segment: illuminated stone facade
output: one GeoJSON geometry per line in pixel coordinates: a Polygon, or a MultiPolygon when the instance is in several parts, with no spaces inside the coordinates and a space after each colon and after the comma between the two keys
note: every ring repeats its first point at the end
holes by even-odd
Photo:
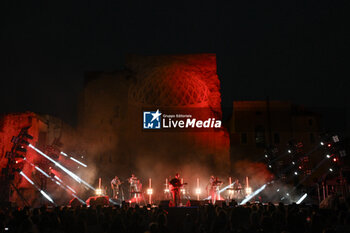
{"type": "MultiPolygon", "coordinates": [[[[0,117],[0,171],[4,173],[8,160],[5,156],[7,151],[11,151],[13,144],[11,141],[12,137],[18,135],[22,128],[29,127],[28,132],[34,138],[28,141],[28,142],[46,152],[47,146],[55,146],[58,150],[71,151],[76,151],[80,148],[77,147],[78,144],[76,131],[70,126],[66,124],[60,119],[47,115],[40,115],[31,112],[17,113],[7,114],[0,117]]],[[[27,148],[27,152],[23,155],[26,157],[26,161],[20,159],[16,167],[21,169],[23,173],[27,175],[39,187],[41,187],[45,190],[49,190],[52,194],[53,190],[59,189],[55,184],[49,182],[45,182],[45,188],[40,184],[42,180],[30,163],[37,165],[43,170],[48,173],[50,173],[49,168],[52,164],[31,149],[27,148]]],[[[35,188],[17,172],[13,172],[15,178],[11,181],[27,202],[31,205],[38,206],[46,202],[35,188]]],[[[22,199],[13,188],[10,197],[10,201],[15,203],[20,206],[26,205],[25,204],[22,199]]],[[[71,168],[71,162],[64,159],[66,158],[59,157],[56,159],[71,168]]],[[[66,193],[59,190],[58,195],[63,197],[66,193]]],[[[52,198],[57,197],[53,193],[52,198]]]]}
{"type": "Polygon", "coordinates": [[[80,99],[79,121],[79,131],[84,139],[84,146],[91,161],[99,165],[105,176],[112,176],[116,174],[128,175],[133,171],[141,176],[152,177],[172,175],[176,170],[190,176],[188,167],[201,167],[209,173],[225,173],[229,168],[229,137],[227,132],[222,128],[218,130],[208,130],[201,132],[182,131],[170,132],[145,132],[142,128],[142,112],[145,108],[157,110],[168,109],[190,113],[199,113],[204,118],[210,117],[221,119],[220,81],[216,73],[216,56],[212,54],[197,54],[193,55],[145,56],[132,56],[127,59],[124,70],[110,73],[88,73],[86,77],[86,83],[80,99]]]}

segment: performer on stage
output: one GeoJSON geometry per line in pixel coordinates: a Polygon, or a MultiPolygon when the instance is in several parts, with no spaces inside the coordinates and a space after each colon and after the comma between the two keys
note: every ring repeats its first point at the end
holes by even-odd
{"type": "Polygon", "coordinates": [[[170,191],[172,192],[173,200],[175,206],[179,206],[180,202],[180,188],[181,188],[183,184],[181,183],[180,176],[178,173],[176,173],[175,178],[171,179],[169,183],[170,183],[170,191]]]}
{"type": "Polygon", "coordinates": [[[242,186],[239,181],[240,180],[236,179],[234,184],[233,186],[234,194],[235,198],[239,198],[243,196],[242,190],[242,186]]]}
{"type": "Polygon", "coordinates": [[[212,188],[214,187],[213,184],[215,180],[215,177],[212,175],[209,180],[209,182],[206,187],[207,192],[208,196],[210,196],[213,203],[213,198],[215,198],[215,189],[212,188]]]}
{"type": "Polygon", "coordinates": [[[117,175],[116,177],[115,175],[114,179],[112,179],[111,183],[111,187],[113,191],[113,198],[118,199],[119,194],[120,190],[121,181],[120,180],[117,175]]]}
{"type": "Polygon", "coordinates": [[[220,198],[219,189],[220,191],[220,186],[222,185],[222,181],[219,181],[217,177],[211,176],[209,182],[207,186],[207,190],[208,190],[210,197],[211,195],[211,200],[212,204],[215,204],[216,200],[219,200],[220,198]]]}
{"type": "Polygon", "coordinates": [[[135,197],[136,199],[137,195],[137,191],[138,193],[139,191],[138,187],[140,182],[139,181],[137,177],[133,174],[132,174],[128,181],[130,185],[130,195],[135,197]],[[135,195],[132,195],[133,194],[135,195]]]}

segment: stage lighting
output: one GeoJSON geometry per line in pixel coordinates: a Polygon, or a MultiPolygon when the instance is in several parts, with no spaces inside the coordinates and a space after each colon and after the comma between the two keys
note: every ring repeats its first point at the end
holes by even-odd
{"type": "Polygon", "coordinates": [[[40,172],[45,176],[48,178],[50,178],[50,176],[45,172],[43,170],[36,166],[33,167],[40,172]]]}
{"type": "Polygon", "coordinates": [[[269,155],[265,154],[265,158],[268,158],[268,156],[269,155]]]}
{"type": "Polygon", "coordinates": [[[328,154],[325,156],[328,158],[332,157],[328,154]]]}
{"type": "Polygon", "coordinates": [[[63,181],[58,177],[55,175],[54,174],[54,178],[60,181],[61,182],[63,181]]]}
{"type": "Polygon", "coordinates": [[[292,164],[295,165],[295,162],[293,160],[292,164]]]}
{"type": "Polygon", "coordinates": [[[240,205],[244,205],[245,204],[251,199],[257,195],[266,188],[267,184],[265,184],[258,189],[246,197],[240,204],[240,205]]]}
{"type": "Polygon", "coordinates": [[[165,190],[164,188],[164,193],[169,193],[170,191],[170,190],[166,188],[165,190]]]}
{"type": "Polygon", "coordinates": [[[17,146],[15,150],[21,152],[25,152],[23,153],[27,152],[26,148],[24,146],[20,145],[18,146],[17,146]]]}
{"type": "Polygon", "coordinates": [[[201,194],[201,189],[200,188],[196,188],[195,192],[197,195],[201,194]]]}
{"type": "Polygon", "coordinates": [[[34,185],[34,182],[31,180],[21,171],[20,173],[27,181],[33,185],[34,185]]]}
{"type": "Polygon", "coordinates": [[[298,173],[296,172],[294,172],[294,175],[298,175],[298,173]]]}
{"type": "Polygon", "coordinates": [[[31,144],[29,144],[29,147],[36,151],[36,152],[44,157],[53,163],[67,174],[70,176],[79,183],[83,183],[86,187],[90,188],[90,189],[95,191],[95,188],[93,187],[85,181],[75,174],[69,170],[59,163],[54,160],[50,157],[35,147],[31,144]]]}
{"type": "Polygon", "coordinates": [[[182,189],[180,190],[182,194],[185,194],[186,193],[185,189],[182,189]]]}
{"type": "Polygon", "coordinates": [[[272,168],[272,166],[270,165],[267,166],[270,168],[272,168]]]}
{"type": "Polygon", "coordinates": [[[245,190],[246,195],[249,195],[253,192],[252,191],[251,187],[246,187],[245,190]]]}
{"type": "Polygon", "coordinates": [[[288,153],[291,153],[291,150],[288,150],[288,153]]]}
{"type": "Polygon", "coordinates": [[[14,153],[13,156],[14,154],[14,158],[23,159],[24,159],[26,158],[22,155],[21,155],[14,153]]]}
{"type": "Polygon", "coordinates": [[[65,153],[63,152],[62,152],[59,153],[67,157],[69,156],[65,153]]]}
{"type": "Polygon", "coordinates": [[[337,162],[339,160],[336,158],[337,157],[333,158],[333,162],[337,162]]]}
{"type": "Polygon", "coordinates": [[[33,136],[26,133],[24,133],[23,136],[28,139],[33,139],[33,136]]]}
{"type": "Polygon", "coordinates": [[[72,157],[70,157],[70,159],[79,164],[85,167],[86,167],[88,166],[83,163],[79,161],[72,157]]]}
{"type": "Polygon", "coordinates": [[[296,203],[296,204],[300,204],[307,196],[309,194],[305,193],[296,203]]]}
{"type": "Polygon", "coordinates": [[[153,193],[153,189],[152,188],[148,188],[147,190],[147,194],[150,195],[154,194],[153,193]]]}
{"type": "Polygon", "coordinates": [[[103,195],[102,189],[98,188],[95,190],[96,195],[99,196],[103,195]]]}
{"type": "Polygon", "coordinates": [[[66,185],[66,187],[74,193],[76,193],[76,191],[72,188],[70,186],[66,185]]]}
{"type": "MultiPolygon", "coordinates": [[[[220,190],[219,189],[219,194],[220,194],[228,189],[229,189],[229,193],[230,192],[232,191],[231,195],[232,193],[233,195],[233,190],[232,190],[228,188],[230,188],[236,183],[234,182],[230,184],[220,190]]],[[[211,199],[211,196],[206,197],[208,198],[206,198],[202,200],[207,200],[211,199]]]]}
{"type": "Polygon", "coordinates": [[[320,144],[322,147],[324,144],[324,142],[321,141],[320,144]]]}
{"type": "Polygon", "coordinates": [[[279,190],[281,189],[277,189],[277,192],[281,191],[279,190]]]}
{"type": "Polygon", "coordinates": [[[328,169],[330,170],[328,171],[333,172],[333,169],[331,168],[328,169]]]}
{"type": "Polygon", "coordinates": [[[339,142],[339,138],[338,135],[336,135],[332,136],[333,143],[334,142],[336,142],[334,143],[339,142]]]}
{"type": "Polygon", "coordinates": [[[42,190],[40,190],[40,193],[48,200],[52,203],[54,203],[54,201],[50,198],[51,197],[47,194],[42,190]]]}
{"type": "Polygon", "coordinates": [[[19,137],[14,136],[11,138],[11,142],[15,144],[17,144],[19,141],[19,137]]]}
{"type": "MultiPolygon", "coordinates": [[[[65,153],[66,152],[61,151],[60,154],[65,155],[63,156],[68,157],[75,162],[81,165],[82,166],[87,167],[87,165],[72,157],[65,153]]],[[[82,156],[81,156],[82,158],[84,157],[82,156]]]]}

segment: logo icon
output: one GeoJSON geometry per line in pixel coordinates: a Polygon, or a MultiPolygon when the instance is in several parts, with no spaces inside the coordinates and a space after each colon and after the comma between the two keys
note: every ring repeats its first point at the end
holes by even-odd
{"type": "Polygon", "coordinates": [[[159,108],[157,111],[147,111],[143,112],[143,129],[160,129],[161,127],[161,114],[163,114],[159,112],[159,108]]]}

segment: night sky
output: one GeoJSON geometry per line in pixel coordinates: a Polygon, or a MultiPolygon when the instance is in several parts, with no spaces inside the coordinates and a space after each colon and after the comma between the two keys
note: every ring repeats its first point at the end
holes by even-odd
{"type": "Polygon", "coordinates": [[[0,52],[1,66],[0,72],[1,80],[1,112],[29,110],[40,113],[48,113],[62,118],[70,123],[75,124],[78,92],[82,89],[84,72],[93,70],[110,71],[123,68],[125,54],[154,54],[217,53],[218,71],[222,86],[223,106],[228,117],[233,100],[246,100],[265,99],[267,95],[273,100],[286,100],[312,107],[316,107],[336,112],[336,115],[349,107],[349,77],[350,27],[349,0],[326,1],[322,0],[274,1],[234,1],[230,0],[212,1],[201,0],[191,1],[170,1],[136,0],[120,1],[113,0],[101,1],[82,0],[66,1],[6,1],[0,3],[1,23],[0,52]]]}

